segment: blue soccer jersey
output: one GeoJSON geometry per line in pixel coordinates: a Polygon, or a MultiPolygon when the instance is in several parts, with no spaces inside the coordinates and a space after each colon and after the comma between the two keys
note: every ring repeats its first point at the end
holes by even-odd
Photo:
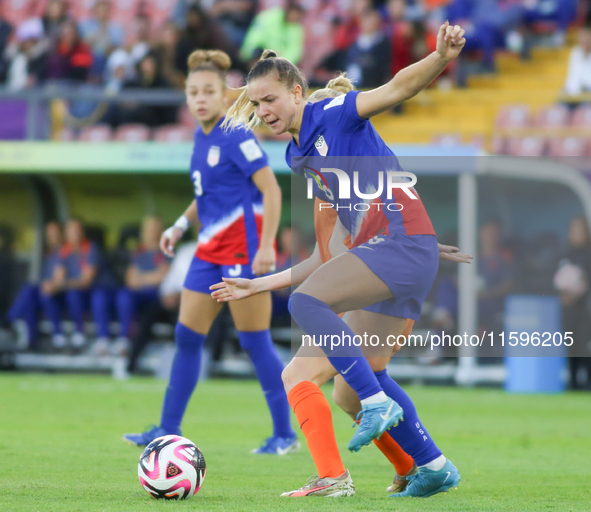
{"type": "Polygon", "coordinates": [[[417,199],[412,199],[403,189],[395,187],[388,191],[387,181],[388,173],[399,173],[402,169],[396,157],[386,145],[368,120],[360,117],[356,107],[356,98],[359,91],[353,91],[336,98],[307,104],[304,110],[298,146],[293,140],[289,143],[286,153],[286,160],[294,172],[313,178],[313,194],[324,201],[329,202],[338,210],[339,219],[351,234],[352,245],[356,246],[381,233],[392,235],[399,233],[405,235],[435,235],[434,229],[422,202],[413,187],[408,189],[417,199]],[[338,178],[335,168],[348,174],[343,180],[338,178]],[[348,194],[342,194],[342,181],[348,184],[348,194]],[[356,196],[356,190],[367,196],[378,196],[370,199],[356,196]],[[334,169],[326,172],[321,172],[322,168],[334,169]]]}
{"type": "Polygon", "coordinates": [[[221,265],[231,265],[251,263],[258,249],[263,217],[262,195],[252,180],[252,174],[269,164],[267,157],[260,147],[251,131],[241,128],[225,133],[221,127],[222,119],[209,134],[205,135],[200,127],[195,132],[193,153],[191,161],[191,176],[197,201],[198,217],[201,224],[196,255],[202,260],[221,265]]]}

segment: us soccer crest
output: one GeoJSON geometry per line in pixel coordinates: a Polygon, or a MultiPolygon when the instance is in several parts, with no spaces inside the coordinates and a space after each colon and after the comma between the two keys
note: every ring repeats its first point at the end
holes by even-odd
{"type": "Polygon", "coordinates": [[[317,150],[321,156],[326,156],[328,151],[328,146],[323,136],[321,134],[316,140],[314,144],[317,150]]]}
{"type": "Polygon", "coordinates": [[[209,149],[207,157],[207,162],[210,167],[214,167],[215,166],[219,163],[220,155],[220,147],[216,146],[211,146],[209,149]]]}

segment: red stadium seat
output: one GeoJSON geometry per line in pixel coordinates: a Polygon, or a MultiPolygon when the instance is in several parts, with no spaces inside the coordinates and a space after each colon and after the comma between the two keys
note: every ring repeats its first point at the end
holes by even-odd
{"type": "Polygon", "coordinates": [[[98,124],[96,125],[82,128],[79,135],[79,141],[98,142],[106,142],[112,140],[112,130],[110,126],[105,124],[98,124]]]}
{"type": "Polygon", "coordinates": [[[146,3],[147,13],[151,20],[152,26],[154,28],[160,27],[163,23],[169,19],[177,1],[178,0],[152,0],[146,3]]]}
{"type": "Polygon", "coordinates": [[[526,105],[506,105],[499,110],[495,123],[496,128],[521,128],[529,126],[530,116],[529,107],[526,105]]]}
{"type": "Polygon", "coordinates": [[[194,130],[197,126],[197,122],[190,112],[187,105],[185,104],[180,108],[178,120],[180,124],[194,130]]]}
{"type": "Polygon", "coordinates": [[[140,0],[114,0],[112,3],[112,21],[121,25],[126,31],[133,23],[133,21],[137,15],[140,0]]]}
{"type": "Polygon", "coordinates": [[[580,105],[575,111],[571,118],[570,125],[574,127],[581,128],[591,128],[591,105],[580,105]]]}
{"type": "Polygon", "coordinates": [[[131,143],[148,141],[150,137],[150,129],[146,125],[140,124],[130,123],[119,126],[115,132],[115,141],[127,142],[131,143]]]}
{"type": "Polygon", "coordinates": [[[76,0],[74,1],[69,1],[69,15],[74,19],[79,22],[87,19],[92,17],[92,9],[97,0],[76,0]]]}
{"type": "Polygon", "coordinates": [[[186,126],[182,125],[166,125],[153,130],[153,140],[161,142],[169,142],[173,143],[191,141],[193,140],[193,130],[186,126]]]}
{"type": "Polygon", "coordinates": [[[433,136],[431,140],[431,144],[447,147],[450,147],[462,145],[462,138],[460,134],[447,133],[449,134],[440,134],[433,136]]]}
{"type": "Polygon", "coordinates": [[[498,155],[502,155],[507,154],[507,139],[501,136],[496,136],[493,138],[492,145],[492,149],[494,154],[498,155]]]}
{"type": "Polygon", "coordinates": [[[538,157],[544,154],[546,147],[546,139],[542,137],[532,136],[528,136],[524,137],[515,137],[509,138],[507,145],[507,150],[508,154],[515,156],[534,157],[538,157]]]}
{"type": "Polygon", "coordinates": [[[2,3],[2,9],[4,18],[10,22],[15,27],[27,19],[33,17],[39,16],[40,0],[4,0],[2,3]]]}
{"type": "Polygon", "coordinates": [[[578,137],[555,137],[548,140],[549,154],[550,156],[559,157],[581,157],[586,155],[589,141],[586,139],[578,137]]]}
{"type": "Polygon", "coordinates": [[[66,142],[75,141],[76,139],[76,135],[74,131],[70,128],[63,128],[59,134],[58,140],[61,141],[66,142]]]}
{"type": "Polygon", "coordinates": [[[541,109],[536,116],[534,124],[538,127],[545,128],[560,128],[568,125],[570,113],[567,107],[563,105],[553,105],[548,107],[541,109]]]}

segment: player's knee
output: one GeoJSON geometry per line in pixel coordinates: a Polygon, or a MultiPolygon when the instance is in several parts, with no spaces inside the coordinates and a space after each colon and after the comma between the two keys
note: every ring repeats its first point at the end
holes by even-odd
{"type": "Polygon", "coordinates": [[[195,352],[201,350],[202,347],[205,340],[205,336],[194,331],[180,322],[177,322],[175,329],[175,340],[177,349],[187,352],[195,352]]]}
{"type": "Polygon", "coordinates": [[[372,371],[377,372],[381,371],[385,369],[390,359],[389,357],[368,357],[367,360],[372,370],[372,371]]]}

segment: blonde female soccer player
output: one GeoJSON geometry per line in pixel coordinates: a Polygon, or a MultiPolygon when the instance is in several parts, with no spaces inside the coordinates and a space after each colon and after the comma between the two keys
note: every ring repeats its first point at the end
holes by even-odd
{"type": "MultiPolygon", "coordinates": [[[[246,90],[229,112],[227,124],[262,121],[276,133],[288,132],[294,137],[287,150],[287,159],[293,170],[303,174],[301,159],[292,165],[292,158],[334,155],[349,174],[349,182],[359,179],[359,189],[385,192],[378,199],[383,208],[374,208],[370,214],[358,215],[347,196],[340,197],[337,173],[328,173],[313,184],[314,194],[325,201],[334,200],[339,207],[336,233],[350,232],[353,248],[323,265],[321,259],[314,255],[289,271],[257,280],[232,280],[219,287],[217,298],[223,300],[244,298],[264,290],[301,284],[291,298],[291,311],[295,321],[309,336],[320,339],[337,335],[344,339],[353,340],[355,333],[337,314],[366,308],[392,317],[389,334],[401,334],[406,318],[417,319],[423,302],[432,284],[438,265],[438,245],[432,225],[421,201],[392,196],[380,181],[391,171],[401,170],[395,157],[372,127],[367,119],[415,95],[430,83],[461,50],[465,42],[462,28],[445,23],[439,31],[436,51],[421,61],[400,72],[386,85],[368,92],[351,92],[342,97],[311,104],[306,99],[306,82],[300,71],[288,61],[268,51],[248,74],[246,90]],[[374,157],[373,166],[367,166],[356,176],[342,157],[374,157]]],[[[283,374],[288,398],[308,441],[319,475],[301,489],[287,494],[293,496],[313,494],[332,495],[351,495],[354,491],[350,475],[343,467],[336,444],[329,407],[317,385],[333,375],[326,374],[326,367],[317,365],[303,357],[295,357],[283,374]]],[[[387,378],[374,374],[360,347],[343,342],[337,349],[322,347],[330,362],[357,394],[362,404],[359,426],[349,445],[349,450],[356,451],[402,419],[403,410],[391,396],[399,398],[399,389],[385,389],[387,378]]],[[[420,464],[406,491],[393,496],[429,496],[459,485],[459,471],[441,453],[434,444],[425,454],[426,462],[420,464]]]]}
{"type": "MultiPolygon", "coordinates": [[[[180,427],[186,407],[198,381],[203,345],[207,334],[222,305],[211,298],[208,287],[226,277],[251,278],[274,271],[276,254],[274,245],[280,216],[281,192],[267,159],[250,130],[240,130],[227,134],[220,128],[226,113],[226,71],[231,65],[230,59],[224,52],[197,50],[188,59],[189,72],[186,84],[187,105],[200,124],[195,133],[190,172],[195,198],[177,222],[162,235],[161,248],[167,255],[172,255],[174,246],[191,223],[200,225],[197,249],[185,281],[181,299],[180,316],[175,330],[176,352],[169,383],[164,400],[160,425],[140,434],[125,434],[125,439],[138,445],[145,445],[161,435],[181,434],[180,427]]],[[[273,433],[254,453],[285,454],[298,449],[299,442],[291,426],[289,406],[281,378],[283,365],[275,350],[270,334],[271,304],[270,293],[264,293],[229,306],[243,348],[248,352],[262,387],[273,421],[273,433]]]]}

